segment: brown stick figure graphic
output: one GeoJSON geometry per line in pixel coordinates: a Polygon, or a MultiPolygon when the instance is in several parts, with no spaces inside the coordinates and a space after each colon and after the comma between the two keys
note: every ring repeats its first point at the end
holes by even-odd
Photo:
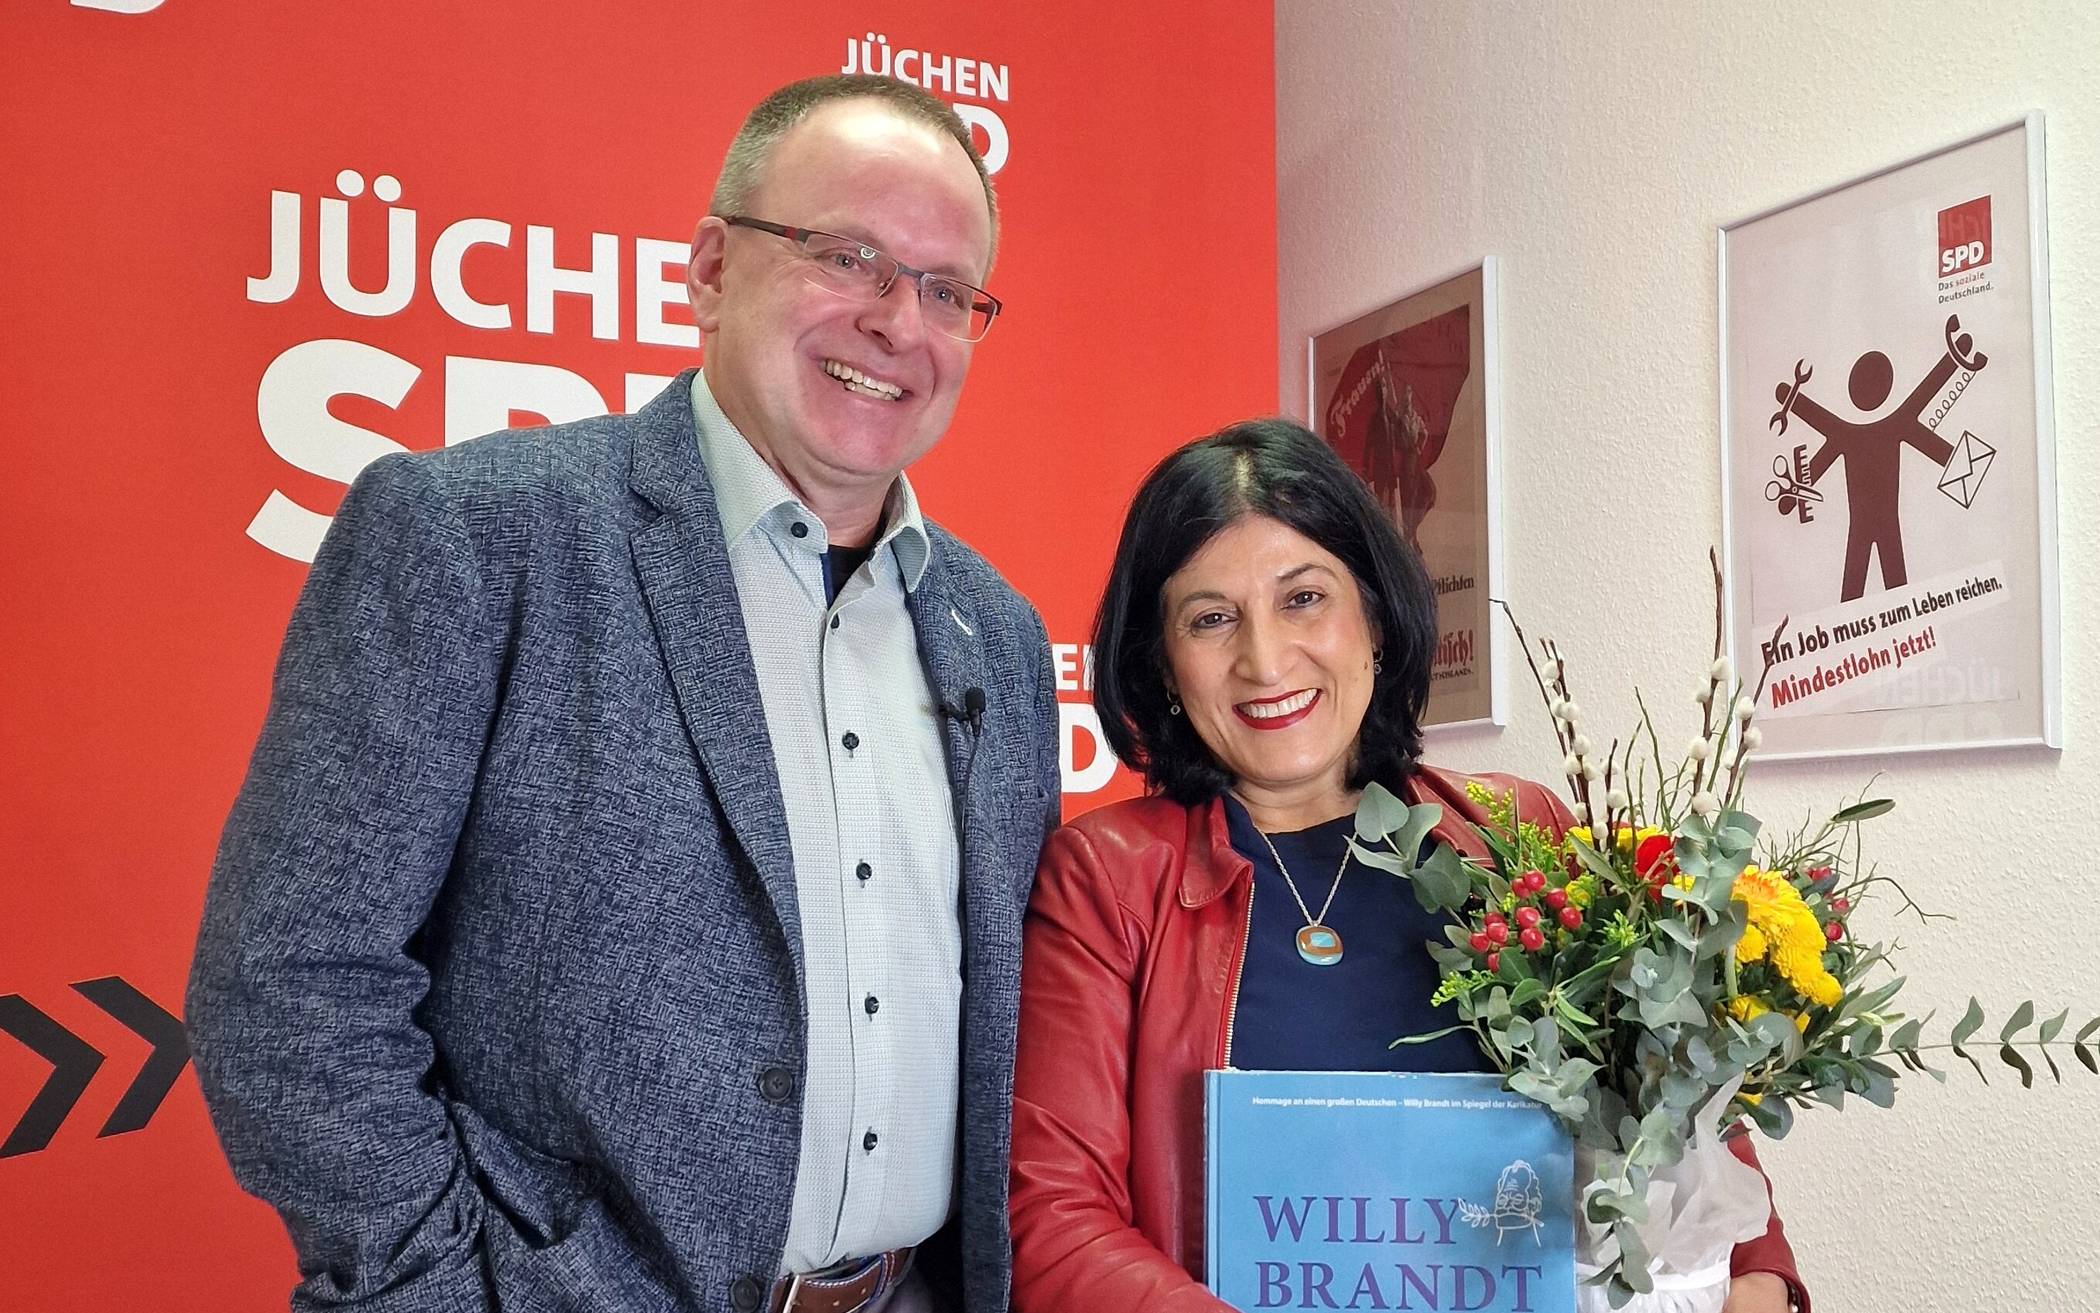
{"type": "MultiPolygon", "coordinates": [[[[1783,435],[1791,418],[1797,415],[1825,439],[1807,465],[1807,484],[1815,485],[1839,458],[1845,459],[1846,500],[1849,518],[1841,601],[1855,600],[1864,593],[1870,551],[1878,556],[1884,590],[1907,583],[1901,532],[1899,492],[1902,448],[1912,446],[1943,468],[1955,450],[1926,424],[1922,416],[1957,370],[1980,371],[1988,361],[1960,328],[1958,316],[1950,316],[1945,323],[1946,351],[1900,404],[1885,415],[1859,423],[1838,417],[1803,391],[1812,371],[1799,361],[1793,383],[1780,382],[1774,394],[1781,407],[1769,425],[1783,435]]],[[[1885,353],[1870,351],[1858,357],[1849,375],[1848,392],[1854,408],[1869,413],[1884,405],[1893,387],[1893,366],[1885,353]]]]}

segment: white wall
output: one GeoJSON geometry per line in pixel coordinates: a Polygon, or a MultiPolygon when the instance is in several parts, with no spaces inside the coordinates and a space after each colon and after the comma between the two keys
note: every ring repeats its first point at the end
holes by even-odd
{"type": "MultiPolygon", "coordinates": [[[[1500,260],[1506,593],[1531,632],[1554,631],[1570,651],[1591,717],[1631,719],[1628,680],[1683,712],[1712,634],[1706,548],[1719,538],[1716,227],[2041,109],[2047,134],[2066,734],[2065,751],[1996,751],[1763,768],[1752,799],[1770,820],[1790,819],[1860,787],[1875,769],[1900,810],[1870,829],[1870,854],[1926,904],[1960,922],[1869,921],[1904,940],[1913,1004],[1951,1016],[1973,990],[2003,1009],[2029,995],[2100,1013],[2100,699],[2093,686],[2100,546],[2088,508],[2100,500],[2100,459],[2091,443],[2100,369],[2100,7],[2072,0],[2009,6],[1962,0],[1874,4],[1315,3],[1277,5],[1281,406],[1304,415],[1304,337],[1492,253],[1500,260]]],[[[1826,1311],[2100,1308],[2089,1265],[2100,1242],[2100,1081],[2073,1066],[2067,1086],[2024,1091],[1997,1066],[1988,1090],[1964,1066],[1943,1087],[1912,1077],[1894,1109],[1812,1113],[1766,1156],[1806,1274],[1826,1311]]],[[[1446,764],[1551,774],[1555,760],[1529,683],[1509,688],[1509,728],[1435,738],[1431,755],[1446,764]]]]}

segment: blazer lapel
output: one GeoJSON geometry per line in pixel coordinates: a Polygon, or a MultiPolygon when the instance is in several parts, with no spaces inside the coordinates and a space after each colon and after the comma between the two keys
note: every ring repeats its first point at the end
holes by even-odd
{"type": "Polygon", "coordinates": [[[936,541],[919,586],[906,596],[913,630],[919,633],[920,659],[926,667],[926,680],[941,711],[941,744],[947,748],[947,783],[955,799],[955,831],[964,841],[963,877],[970,875],[970,789],[972,785],[972,762],[1001,709],[988,705],[975,730],[960,716],[966,691],[985,687],[985,650],[976,638],[976,620],[966,602],[949,584],[949,575],[941,565],[941,546],[936,541]]]}
{"type": "Polygon", "coordinates": [[[778,777],[718,512],[700,454],[691,403],[689,370],[638,413],[631,487],[662,514],[633,537],[632,553],[679,710],[731,831],[762,881],[776,909],[798,978],[802,971],[802,950],[791,847],[778,777]]]}
{"type": "Polygon", "coordinates": [[[978,778],[977,761],[988,737],[996,735],[1003,709],[988,704],[974,729],[962,715],[967,689],[983,690],[986,684],[983,648],[977,636],[979,623],[964,597],[951,587],[952,580],[941,559],[941,547],[936,536],[928,566],[908,602],[929,684],[938,704],[948,710],[939,714],[960,846],[966,929],[975,923],[982,912],[997,912],[997,906],[987,906],[980,886],[991,876],[994,840],[984,808],[972,805],[972,795],[995,782],[978,778]]]}

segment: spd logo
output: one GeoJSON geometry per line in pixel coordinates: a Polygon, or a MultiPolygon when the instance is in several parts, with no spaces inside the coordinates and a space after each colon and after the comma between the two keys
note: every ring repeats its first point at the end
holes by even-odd
{"type": "Polygon", "coordinates": [[[1991,198],[1987,195],[1938,213],[1938,276],[1944,278],[1989,264],[1991,258],[1991,198]]]}

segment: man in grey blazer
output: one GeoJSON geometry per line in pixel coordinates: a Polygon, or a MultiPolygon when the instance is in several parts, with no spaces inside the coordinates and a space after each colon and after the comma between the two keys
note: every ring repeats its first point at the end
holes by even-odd
{"type": "Polygon", "coordinates": [[[707,360],[635,415],[491,435],[444,450],[377,460],[351,487],[288,627],[266,723],[213,871],[186,1008],[197,1063],[216,1126],[240,1182],[282,1212],[301,1258],[293,1308],[508,1313],[902,1309],[907,1303],[1001,1313],[1007,1300],[1006,1174],[1021,914],[1058,794],[1055,700],[1045,632],[1037,614],[978,555],[922,516],[904,469],[941,438],[996,301],[982,290],[997,238],[993,188],[961,122],[917,88],[870,78],[824,78],[786,88],[758,106],[731,148],[688,273],[707,360]]]}

